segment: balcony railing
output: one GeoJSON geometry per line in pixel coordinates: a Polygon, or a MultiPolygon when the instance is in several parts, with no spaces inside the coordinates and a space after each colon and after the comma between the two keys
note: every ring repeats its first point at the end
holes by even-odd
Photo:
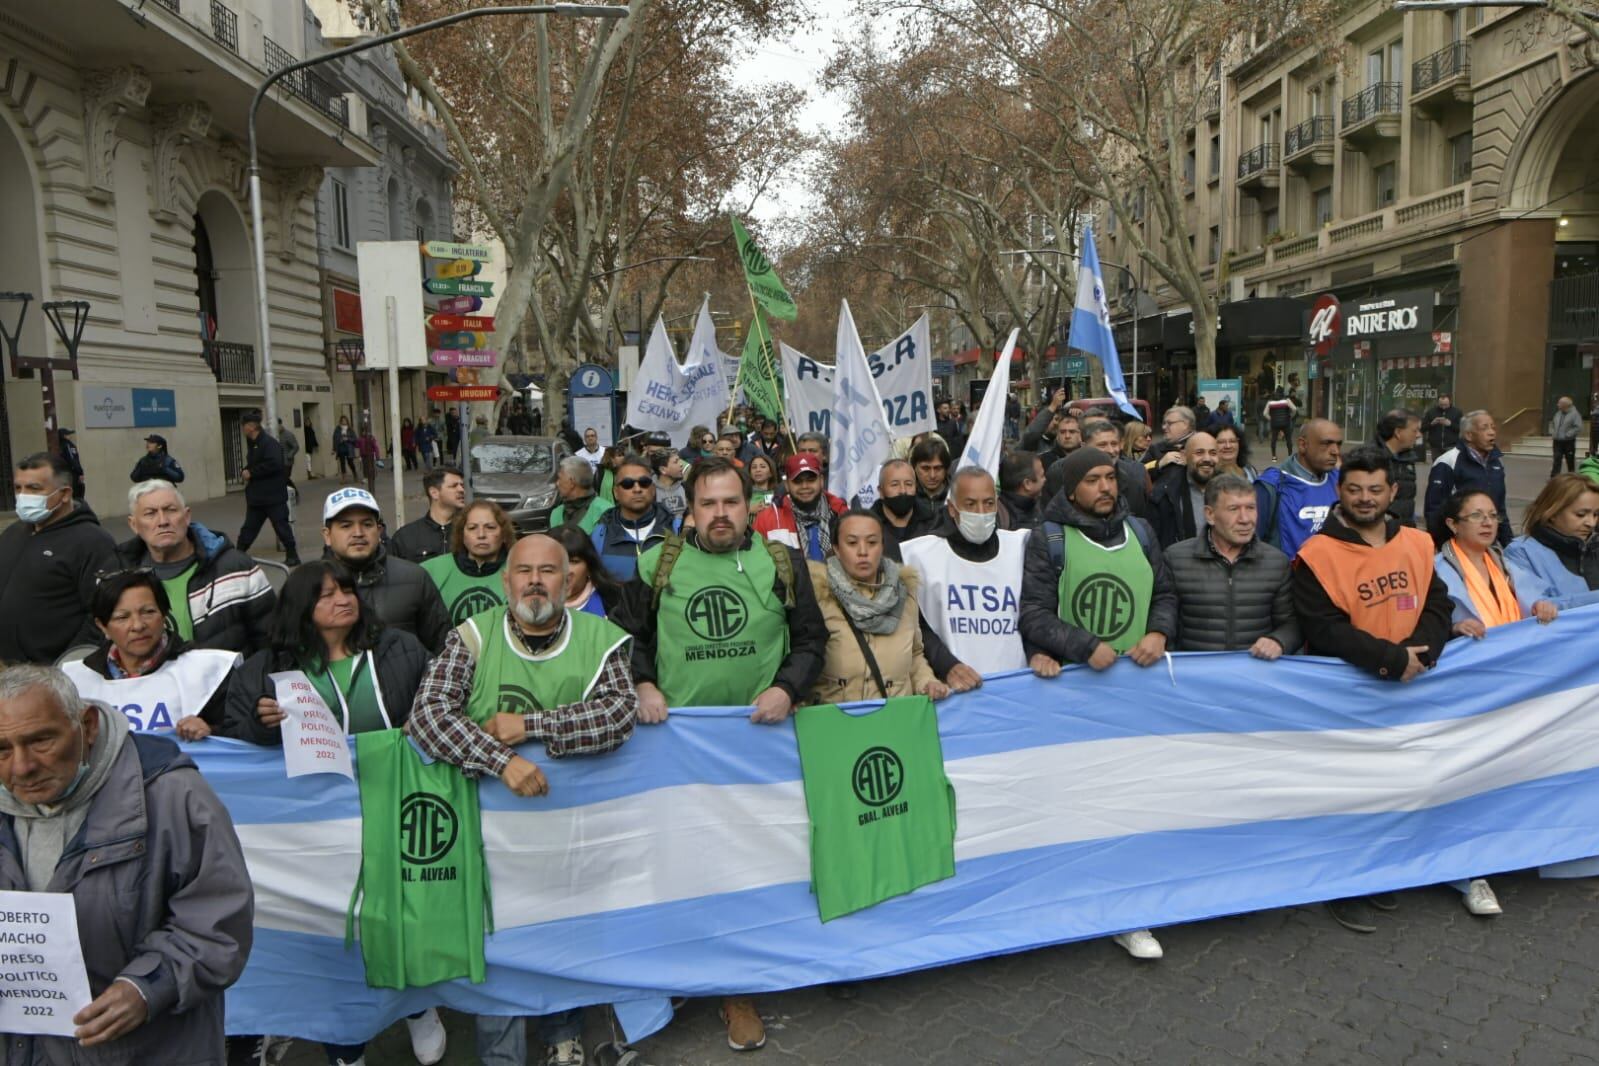
{"type": "Polygon", "coordinates": [[[1237,166],[1237,179],[1242,180],[1257,174],[1276,169],[1281,164],[1278,146],[1272,143],[1260,145],[1240,155],[1237,166]]]}
{"type": "Polygon", "coordinates": [[[1342,123],[1346,128],[1360,124],[1384,114],[1398,114],[1401,108],[1402,86],[1400,82],[1382,82],[1371,85],[1342,101],[1342,123]]]}
{"type": "Polygon", "coordinates": [[[175,14],[181,14],[181,0],[155,0],[158,4],[175,14]]]}
{"type": "Polygon", "coordinates": [[[1319,115],[1308,119],[1288,130],[1285,135],[1284,152],[1285,157],[1292,157],[1300,152],[1319,145],[1330,145],[1333,137],[1333,120],[1331,115],[1319,115]]]}
{"type": "Polygon", "coordinates": [[[1599,273],[1556,278],[1550,284],[1548,337],[1552,339],[1581,341],[1599,339],[1599,273]]]}
{"type": "Polygon", "coordinates": [[[239,50],[238,21],[236,13],[219,0],[211,0],[210,9],[212,28],[212,35],[215,40],[236,54],[239,50]]]}
{"type": "MultiPolygon", "coordinates": [[[[279,80],[278,85],[344,126],[348,124],[347,100],[330,82],[307,70],[298,70],[279,80]]],[[[268,73],[273,73],[298,61],[295,56],[271,39],[263,37],[264,57],[268,73]]]]}
{"type": "Polygon", "coordinates": [[[1439,84],[1458,76],[1470,76],[1469,44],[1460,40],[1416,62],[1413,66],[1413,93],[1420,94],[1439,84]]]}
{"type": "Polygon", "coordinates": [[[1217,114],[1220,109],[1220,84],[1213,84],[1201,90],[1200,95],[1200,112],[1204,115],[1210,115],[1217,114]]]}
{"type": "Polygon", "coordinates": [[[211,341],[204,341],[203,346],[204,356],[216,379],[219,383],[253,385],[258,381],[254,345],[211,341]]]}

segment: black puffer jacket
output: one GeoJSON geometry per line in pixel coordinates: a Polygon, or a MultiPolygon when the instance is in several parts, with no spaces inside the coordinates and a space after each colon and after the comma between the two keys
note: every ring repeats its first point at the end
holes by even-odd
{"type": "MultiPolygon", "coordinates": [[[[198,565],[187,582],[189,609],[193,624],[192,648],[231,650],[249,656],[266,645],[271,616],[276,604],[276,595],[264,573],[248,555],[234,547],[227,537],[198,523],[190,523],[187,537],[194,546],[198,565]]],[[[128,569],[148,564],[148,552],[141,539],[133,538],[117,546],[120,564],[128,569]]]]}
{"type": "Polygon", "coordinates": [[[430,653],[438,654],[451,627],[449,615],[436,585],[420,565],[388,555],[386,548],[380,545],[371,560],[359,569],[342,560],[354,577],[361,602],[387,626],[413,633],[430,653]]]}
{"type": "MultiPolygon", "coordinates": [[[[1395,495],[1387,510],[1388,514],[1406,525],[1417,526],[1416,505],[1418,479],[1416,465],[1425,460],[1425,454],[1419,447],[1391,454],[1391,471],[1395,486],[1395,495]]],[[[1380,444],[1386,451],[1388,446],[1380,444]]]]}
{"type": "MultiPolygon", "coordinates": [[[[262,698],[276,698],[276,690],[269,674],[302,669],[294,654],[268,649],[261,650],[241,664],[229,679],[220,734],[260,745],[282,745],[282,728],[263,726],[256,712],[257,702],[262,698]]],[[[398,728],[404,724],[431,657],[414,636],[401,630],[386,627],[380,632],[374,654],[374,664],[383,703],[393,727],[398,728]]]]}
{"type": "Polygon", "coordinates": [[[1125,500],[1118,499],[1116,509],[1107,519],[1084,514],[1061,492],[1046,504],[1039,527],[1032,532],[1026,550],[1019,617],[1019,626],[1027,655],[1042,652],[1064,662],[1086,663],[1101,642],[1097,635],[1061,620],[1058,609],[1061,568],[1052,562],[1045,522],[1078,528],[1090,539],[1102,545],[1119,545],[1124,537],[1136,536],[1130,524],[1139,523],[1145,527],[1141,545],[1153,571],[1153,584],[1145,631],[1162,633],[1170,643],[1177,635],[1177,596],[1172,577],[1152,529],[1141,519],[1129,516],[1125,500]]]}
{"type": "Polygon", "coordinates": [[[1177,591],[1179,622],[1176,651],[1221,651],[1248,650],[1259,637],[1271,637],[1285,653],[1294,654],[1303,643],[1293,603],[1290,560],[1277,547],[1255,539],[1246,545],[1236,562],[1230,562],[1216,552],[1209,532],[1175,544],[1164,552],[1177,591]]]}

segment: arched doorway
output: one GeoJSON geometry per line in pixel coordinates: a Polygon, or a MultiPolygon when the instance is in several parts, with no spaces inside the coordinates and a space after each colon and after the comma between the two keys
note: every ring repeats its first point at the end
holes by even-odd
{"type": "Polygon", "coordinates": [[[404,223],[404,206],[401,194],[400,183],[392,175],[388,180],[386,187],[387,220],[388,226],[386,239],[391,241],[407,239],[403,229],[404,223]]]}
{"type": "Polygon", "coordinates": [[[253,259],[246,225],[237,207],[225,194],[214,190],[204,193],[197,203],[193,224],[195,273],[200,335],[205,358],[218,383],[222,401],[221,428],[225,476],[229,485],[240,483],[244,457],[241,418],[247,406],[255,406],[247,395],[258,382],[256,346],[258,316],[253,285],[253,259]]]}
{"type": "MultiPolygon", "coordinates": [[[[24,316],[19,348],[23,354],[43,355],[46,351],[46,319],[39,306],[48,296],[42,284],[37,184],[21,140],[8,122],[0,121],[0,248],[7,250],[0,258],[0,291],[28,293],[33,297],[24,316]]],[[[33,451],[44,442],[42,408],[36,416],[20,418],[23,440],[14,445],[11,404],[39,395],[37,381],[17,383],[7,366],[0,370],[0,468],[8,472],[0,481],[0,509],[10,510],[14,505],[9,471],[15,454],[33,451]]],[[[0,314],[8,330],[15,327],[18,303],[0,301],[0,314]]]]}

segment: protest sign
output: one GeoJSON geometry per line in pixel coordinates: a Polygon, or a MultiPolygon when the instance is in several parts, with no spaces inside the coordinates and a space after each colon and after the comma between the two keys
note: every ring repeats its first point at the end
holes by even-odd
{"type": "MultiPolygon", "coordinates": [[[[936,420],[933,399],[929,319],[925,314],[905,332],[866,357],[884,410],[885,421],[897,439],[935,430],[936,420]]],[[[781,343],[782,371],[789,420],[795,432],[818,432],[831,435],[831,416],[835,369],[781,343]]]]}
{"type": "Polygon", "coordinates": [[[282,725],[285,776],[292,778],[309,774],[336,773],[353,779],[354,774],[345,730],[309,679],[301,671],[287,671],[270,675],[275,685],[279,707],[285,715],[282,725]]]}
{"type": "Polygon", "coordinates": [[[92,1001],[81,948],[74,899],[70,893],[0,891],[0,1033],[73,1036],[75,1028],[72,1018],[92,1001]]]}

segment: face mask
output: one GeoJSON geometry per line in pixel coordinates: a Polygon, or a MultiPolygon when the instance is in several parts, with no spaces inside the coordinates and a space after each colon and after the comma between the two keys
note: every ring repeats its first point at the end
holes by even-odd
{"type": "Polygon", "coordinates": [[[997,513],[981,513],[960,511],[958,522],[958,531],[962,537],[970,543],[976,545],[984,544],[994,535],[997,524],[997,513]]]}
{"type": "Polygon", "coordinates": [[[15,511],[18,519],[26,524],[35,525],[44,521],[52,511],[49,504],[50,495],[17,494],[15,498],[15,511]]]}
{"type": "Polygon", "coordinates": [[[80,763],[73,779],[64,791],[50,806],[57,807],[64,803],[71,797],[87,775],[89,769],[87,761],[88,752],[80,721],[78,727],[81,749],[80,763]]]}
{"type": "Polygon", "coordinates": [[[915,494],[905,494],[903,495],[883,498],[884,509],[896,517],[905,517],[912,513],[915,507],[916,499],[915,494]]]}

